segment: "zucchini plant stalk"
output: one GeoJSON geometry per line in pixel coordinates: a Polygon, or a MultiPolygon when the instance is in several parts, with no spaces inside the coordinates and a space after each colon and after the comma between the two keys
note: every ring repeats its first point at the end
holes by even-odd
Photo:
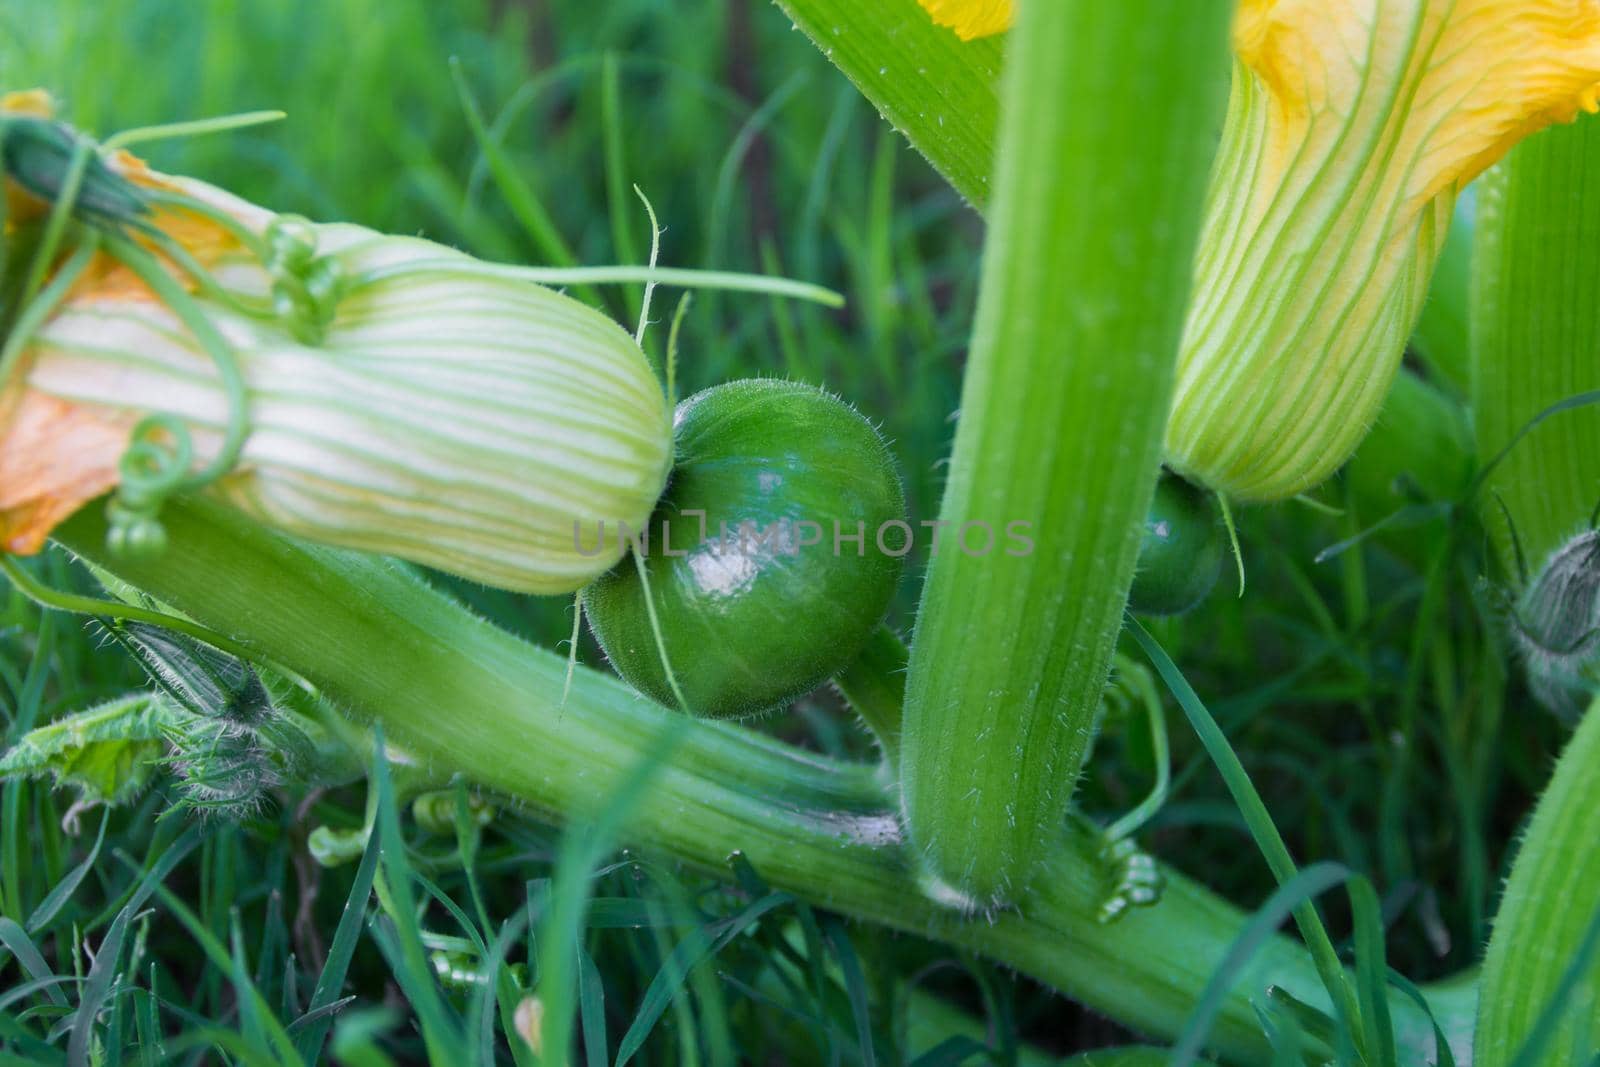
{"type": "MultiPolygon", "coordinates": [[[[505,634],[392,561],[289,540],[215,504],[175,499],[163,514],[171,548],[157,560],[114,556],[106,549],[103,509],[85,508],[56,532],[59,541],[124,581],[318,685],[331,703],[358,719],[381,723],[387,736],[444,773],[458,772],[547,816],[574,818],[596,810],[638,764],[673,713],[640,697],[611,676],[579,667],[563,708],[564,657],[505,634]]],[[[1161,904],[1105,926],[1095,918],[1103,892],[1094,831],[1076,822],[1054,833],[1041,861],[1046,872],[1026,912],[1006,911],[990,923],[971,923],[921,890],[888,798],[871,765],[831,762],[730,724],[681,720],[678,747],[629,823],[627,838],[705,872],[726,874],[727,857],[737,849],[770,884],[840,912],[971,948],[1039,979],[1142,1033],[1170,1039],[1178,1033],[1245,919],[1234,907],[1173,871],[1161,904]]],[[[1275,984],[1310,1004],[1323,1004],[1320,984],[1303,950],[1281,937],[1268,943],[1228,996],[1213,1033],[1212,1048],[1236,1063],[1265,1063],[1271,1058],[1249,1000],[1275,984]]],[[[1470,1036],[1471,990],[1442,994],[1433,1005],[1448,1033],[1470,1036]]],[[[1393,1007],[1402,1042],[1419,1049],[1431,1047],[1431,1032],[1414,1004],[1396,997],[1393,1007]]]]}
{"type": "Polygon", "coordinates": [[[1481,1008],[1474,1040],[1474,1063],[1481,1067],[1503,1067],[1515,1063],[1538,1063],[1547,1067],[1579,1067],[1593,1063],[1600,1050],[1600,1025],[1595,1024],[1600,1003],[1600,851],[1594,847],[1595,811],[1600,802],[1600,701],[1590,707],[1557,764],[1549,785],[1540,798],[1509,877],[1486,955],[1482,980],[1481,1008]]]}
{"type": "Polygon", "coordinates": [[[1006,68],[998,170],[982,286],[941,522],[948,545],[933,557],[913,638],[900,768],[909,833],[930,874],[970,908],[988,907],[1015,899],[1067,808],[1109,668],[1156,476],[1209,160],[1226,84],[1230,4],[1215,0],[1126,5],[1084,0],[1024,3],[1006,68]],[[1031,530],[1033,551],[981,551],[982,530],[998,528],[1031,530]]]}

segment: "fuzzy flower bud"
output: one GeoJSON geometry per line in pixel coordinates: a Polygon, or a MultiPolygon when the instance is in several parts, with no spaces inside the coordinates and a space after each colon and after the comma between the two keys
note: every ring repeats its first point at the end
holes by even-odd
{"type": "Polygon", "coordinates": [[[1554,551],[1517,600],[1508,628],[1514,645],[1521,655],[1530,689],[1543,706],[1567,722],[1575,722],[1600,689],[1600,532],[1589,530],[1576,535],[1554,551]]]}

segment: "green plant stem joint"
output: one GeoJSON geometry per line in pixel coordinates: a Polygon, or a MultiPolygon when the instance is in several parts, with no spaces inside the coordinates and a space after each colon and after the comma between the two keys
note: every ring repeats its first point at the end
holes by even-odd
{"type": "Polygon", "coordinates": [[[631,531],[645,566],[627,558],[584,591],[584,604],[594,633],[616,670],[640,692],[668,706],[676,705],[668,664],[692,713],[722,719],[769,711],[825,682],[853,662],[886,613],[912,541],[902,491],[888,448],[870,423],[845,403],[811,386],[779,380],[744,380],[709,389],[685,400],[676,410],[676,464],[646,531],[631,531]],[[659,648],[645,598],[652,598],[661,630],[659,648]]]}
{"type": "Polygon", "coordinates": [[[1184,613],[1199,604],[1216,585],[1225,555],[1225,542],[1215,495],[1166,470],[1158,480],[1142,533],[1138,563],[1129,595],[1129,608],[1138,614],[1171,615],[1184,613]]]}

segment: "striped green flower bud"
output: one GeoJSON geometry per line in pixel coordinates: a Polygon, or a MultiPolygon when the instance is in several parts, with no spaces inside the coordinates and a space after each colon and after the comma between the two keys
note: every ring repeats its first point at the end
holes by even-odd
{"type": "Polygon", "coordinates": [[[0,543],[15,552],[35,549],[53,524],[92,497],[118,487],[118,506],[135,516],[122,533],[134,543],[162,476],[223,466],[203,490],[270,526],[309,540],[399,557],[512,591],[549,594],[575,591],[618,562],[625,542],[594,536],[603,527],[641,529],[663,488],[673,452],[670,415],[662,389],[634,338],[596,310],[441,245],[342,224],[316,225],[271,214],[205,185],[153,175],[124,159],[118,162],[134,182],[152,189],[153,233],[140,241],[189,295],[205,321],[186,319],[131,266],[139,249],[100,256],[28,342],[22,374],[0,399],[0,543]],[[231,400],[226,362],[242,382],[242,405],[231,400]]]}

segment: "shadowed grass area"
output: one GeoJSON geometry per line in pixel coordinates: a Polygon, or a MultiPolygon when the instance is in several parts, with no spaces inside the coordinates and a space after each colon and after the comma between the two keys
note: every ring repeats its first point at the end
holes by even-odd
{"type": "MultiPolygon", "coordinates": [[[[358,0],[242,4],[161,0],[0,0],[0,88],[48,87],[69,119],[92,133],[266,107],[289,113],[276,127],[149,146],[153,165],[207,179],[277,209],[429,236],[508,263],[642,263],[650,236],[635,184],[662,218],[664,265],[780,273],[844,291],[844,311],[736,294],[698,295],[683,324],[680,393],[743,375],[782,375],[828,387],[882,425],[902,468],[913,522],[936,517],[977,286],[981,222],[773,6],[741,0],[707,4],[358,0]]],[[[1135,1040],[1040,987],[959,950],[843,920],[772,890],[746,867],[710,882],[598,837],[584,842],[398,766],[384,789],[278,790],[240,821],[163,812],[178,794],[168,777],[105,819],[37,780],[0,784],[0,1045],[35,1063],[67,1062],[70,1048],[133,1064],[139,1048],[181,1062],[293,1062],[328,1039],[346,1063],[478,1055],[481,1062],[534,1062],[519,1040],[552,914],[575,930],[568,1009],[587,1062],[713,1063],[758,1062],[1011,1062],[1135,1040]],[[490,986],[476,976],[487,957],[506,962],[490,986]],[[574,880],[592,893],[585,910],[571,903],[574,880]]],[[[1335,482],[1319,494],[1343,514],[1293,504],[1241,515],[1250,598],[1221,589],[1196,614],[1150,626],[1216,716],[1297,859],[1339,861],[1375,881],[1391,966],[1420,982],[1477,960],[1519,822],[1545,780],[1562,731],[1510,681],[1482,535],[1460,511],[1408,531],[1403,553],[1375,538],[1320,564],[1316,553],[1378,522],[1335,482]]],[[[134,662],[74,617],[44,615],[11,589],[0,603],[0,714],[8,745],[29,728],[147,685],[134,662]]],[[[1248,909],[1266,901],[1274,883],[1200,745],[1172,714],[1173,794],[1139,843],[1248,909]]],[[[1154,776],[1150,737],[1139,716],[1111,714],[1080,788],[1080,808],[1108,821],[1138,802],[1154,776]]],[[[831,754],[868,754],[873,743],[825,691],[758,727],[831,754]]],[[[454,591],[491,620],[553,647],[571,634],[570,602],[522,598],[452,582],[454,591]]],[[[631,328],[641,303],[637,286],[576,291],[631,328]]],[[[28,566],[58,589],[93,584],[56,552],[28,566]]],[[[891,622],[908,629],[925,559],[914,558],[891,622]]],[[[1332,896],[1325,908],[1336,949],[1348,950],[1355,923],[1332,896]]],[[[659,362],[667,330],[659,326],[645,345],[659,362]]],[[[662,291],[655,317],[668,316],[678,294],[662,291]]]]}

